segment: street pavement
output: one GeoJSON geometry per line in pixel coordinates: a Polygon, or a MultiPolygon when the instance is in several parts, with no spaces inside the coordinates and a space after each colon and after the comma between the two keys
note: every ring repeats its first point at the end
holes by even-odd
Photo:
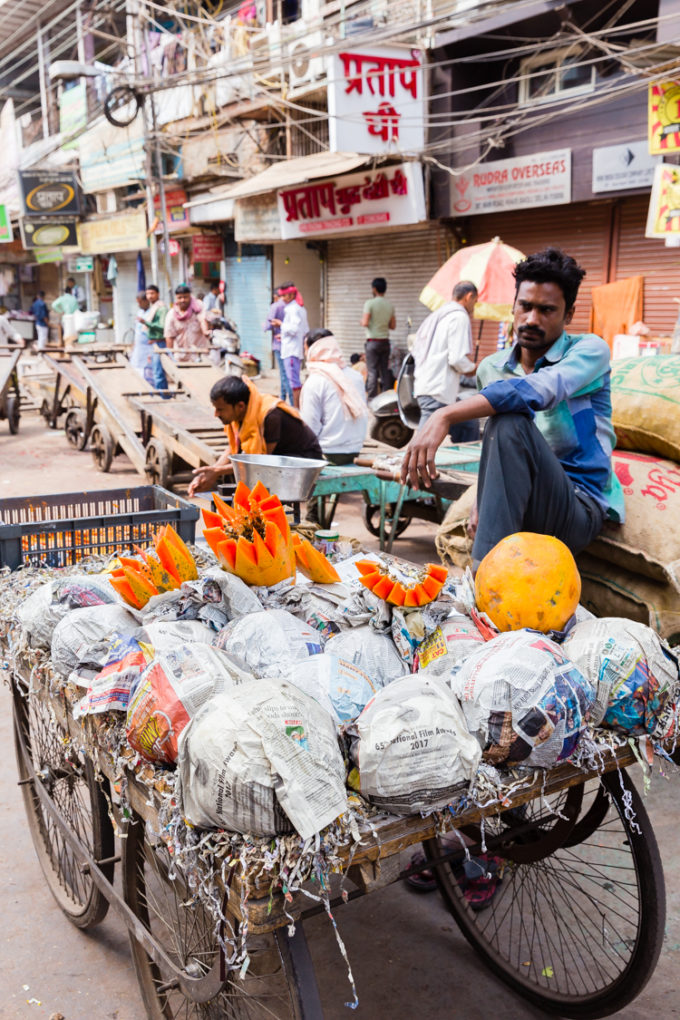
{"type": "MultiPolygon", "coordinates": [[[[351,999],[346,970],[328,919],[319,915],[306,926],[328,1020],[354,1016],[361,1020],[432,1020],[443,1015],[474,1020],[533,1020],[545,1014],[525,1004],[491,975],[466,943],[436,894],[422,895],[398,884],[335,910],[337,925],[346,944],[360,998],[360,1007],[353,1013],[344,1004],[351,999]]],[[[111,913],[99,927],[85,934],[72,927],[54,903],[42,877],[25,820],[12,751],[11,704],[8,690],[0,687],[0,745],[5,751],[0,760],[0,916],[2,920],[0,963],[0,1020],[19,1020],[63,1014],[64,1020],[144,1020],[124,928],[111,913]]],[[[107,477],[94,470],[90,453],[73,451],[59,431],[47,429],[37,415],[23,416],[18,436],[10,436],[5,423],[0,422],[0,497],[144,485],[124,457],[117,458],[107,477]]],[[[680,860],[677,853],[679,775],[667,779],[657,774],[646,802],[660,847],[666,873],[668,913],[665,943],[656,973],[637,1001],[616,1015],[624,1020],[663,1020],[680,1015],[676,969],[680,964],[680,860]]],[[[433,555],[434,526],[415,521],[395,547],[395,552],[421,563],[433,555]]],[[[340,532],[363,538],[368,548],[377,548],[377,541],[362,527],[360,498],[355,497],[342,502],[337,522],[340,532]]]]}

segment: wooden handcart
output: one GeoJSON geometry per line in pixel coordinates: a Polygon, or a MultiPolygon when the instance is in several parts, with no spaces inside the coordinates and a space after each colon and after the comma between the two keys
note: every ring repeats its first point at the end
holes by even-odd
{"type": "MultiPolygon", "coordinates": [[[[665,896],[661,862],[649,818],[624,768],[636,759],[626,743],[616,751],[602,750],[602,773],[588,773],[568,763],[529,778],[524,786],[481,808],[472,806],[443,818],[379,816],[362,826],[361,841],[343,850],[345,895],[333,894],[332,907],[401,879],[400,852],[421,842],[445,903],[470,943],[498,977],[546,1013],[578,1018],[607,1016],[621,1009],[639,993],[653,972],[664,936],[665,896]],[[502,880],[490,905],[479,913],[470,908],[458,880],[465,855],[484,852],[500,861],[502,880]],[[455,827],[462,839],[442,836],[442,827],[455,827]]],[[[48,689],[47,672],[20,661],[12,672],[16,751],[21,785],[31,834],[47,883],[61,909],[75,925],[86,930],[100,922],[111,905],[127,927],[148,1018],[323,1018],[323,1008],[304,934],[304,920],[319,910],[301,893],[286,899],[265,874],[241,875],[238,868],[226,869],[234,878],[220,887],[225,922],[217,929],[200,896],[200,875],[186,871],[159,835],[161,800],[147,776],[121,769],[105,746],[106,727],[93,716],[76,723],[66,691],[48,689]],[[247,923],[250,965],[229,968],[228,945],[247,923]],[[112,884],[116,864],[122,866],[122,894],[112,884]],[[116,843],[110,814],[115,814],[122,838],[116,843]],[[291,916],[298,921],[292,936],[288,926],[291,916]]]]}
{"type": "Polygon", "coordinates": [[[23,350],[22,346],[6,345],[0,347],[0,420],[6,420],[11,434],[16,434],[19,428],[20,416],[20,392],[17,366],[23,350]]]}

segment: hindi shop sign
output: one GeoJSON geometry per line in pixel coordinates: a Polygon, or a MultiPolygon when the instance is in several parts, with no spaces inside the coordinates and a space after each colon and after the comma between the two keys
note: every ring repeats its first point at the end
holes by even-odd
{"type": "Polygon", "coordinates": [[[283,239],[303,238],[418,223],[426,219],[422,171],[418,164],[411,163],[344,176],[334,179],[308,183],[279,191],[277,197],[283,239]]]}
{"type": "Polygon", "coordinates": [[[43,216],[53,215],[58,217],[76,215],[80,214],[80,199],[75,174],[70,171],[29,170],[19,172],[19,182],[24,216],[43,216]]]}
{"type": "Polygon", "coordinates": [[[372,49],[346,50],[333,55],[331,62],[328,96],[330,151],[366,153],[398,152],[419,152],[425,145],[423,59],[419,50],[377,47],[372,49]]]}
{"type": "Polygon", "coordinates": [[[506,210],[565,204],[571,202],[571,149],[564,149],[478,164],[474,169],[452,180],[455,198],[453,206],[454,215],[480,214],[506,210]]]}

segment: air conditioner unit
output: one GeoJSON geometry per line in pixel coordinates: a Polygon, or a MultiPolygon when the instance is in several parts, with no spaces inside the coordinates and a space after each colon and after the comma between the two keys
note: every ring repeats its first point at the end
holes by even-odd
{"type": "Polygon", "coordinates": [[[96,193],[96,208],[98,213],[110,213],[118,211],[118,202],[115,190],[108,190],[96,193]]]}
{"type": "Polygon", "coordinates": [[[305,38],[290,44],[288,50],[287,76],[290,90],[298,90],[302,88],[307,88],[325,78],[327,69],[326,58],[323,54],[325,49],[325,41],[321,32],[311,33],[305,38]]]}

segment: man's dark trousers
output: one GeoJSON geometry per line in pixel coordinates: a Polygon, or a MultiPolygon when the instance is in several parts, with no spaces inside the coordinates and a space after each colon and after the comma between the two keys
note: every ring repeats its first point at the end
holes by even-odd
{"type": "Polygon", "coordinates": [[[367,394],[369,399],[392,387],[394,380],[389,367],[390,343],[388,339],[366,340],[365,348],[367,371],[367,394]],[[378,386],[378,376],[380,381],[378,386]]]}
{"type": "Polygon", "coordinates": [[[517,413],[501,413],[489,418],[484,432],[477,495],[479,518],[472,553],[474,567],[502,538],[520,531],[530,531],[555,536],[565,543],[575,555],[586,547],[601,531],[604,521],[603,511],[591,496],[577,489],[531,418],[517,413]]]}

